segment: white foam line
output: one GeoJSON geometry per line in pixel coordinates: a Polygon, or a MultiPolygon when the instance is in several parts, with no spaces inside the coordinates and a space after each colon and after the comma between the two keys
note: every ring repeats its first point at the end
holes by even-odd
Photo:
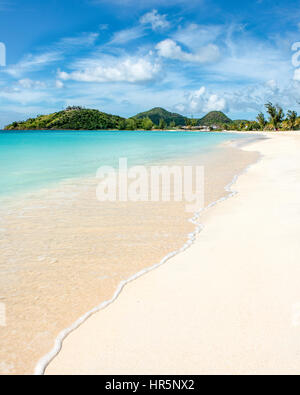
{"type": "Polygon", "coordinates": [[[62,331],[58,336],[55,341],[53,349],[50,352],[40,359],[35,368],[34,375],[44,375],[45,371],[48,366],[59,353],[62,348],[63,342],[71,333],[77,329],[89,318],[96,313],[102,310],[114,302],[119,296],[126,285],[153,270],[163,265],[173,257],[186,250],[193,245],[198,234],[204,229],[204,225],[198,222],[199,219],[202,213],[214,206],[238,194],[238,191],[233,191],[231,188],[237,181],[240,176],[248,172],[249,168],[258,163],[263,158],[262,153],[256,162],[251,164],[238,174],[233,177],[233,179],[224,189],[228,194],[205,207],[198,212],[196,212],[192,218],[187,220],[195,225],[195,229],[193,233],[188,234],[188,240],[180,249],[170,253],[167,255],[158,263],[140,271],[129,278],[121,282],[113,296],[110,300],[102,302],[100,305],[91,310],[81,317],[68,328],[62,331]]]}

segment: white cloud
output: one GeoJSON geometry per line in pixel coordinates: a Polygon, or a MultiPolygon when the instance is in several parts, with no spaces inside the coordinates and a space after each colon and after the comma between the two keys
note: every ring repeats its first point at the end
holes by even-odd
{"type": "Polygon", "coordinates": [[[204,86],[202,87],[198,90],[194,92],[194,97],[198,98],[204,95],[206,91],[206,89],[204,86]]]}
{"type": "Polygon", "coordinates": [[[208,44],[208,45],[199,49],[197,53],[191,53],[183,51],[181,47],[174,41],[170,39],[165,39],[167,40],[162,41],[156,45],[156,49],[157,49],[159,56],[170,59],[173,59],[183,61],[201,63],[212,62],[216,60],[219,56],[219,49],[216,45],[212,44],[208,44]]]}
{"type": "Polygon", "coordinates": [[[227,109],[227,104],[225,99],[220,97],[216,94],[213,94],[209,96],[209,97],[203,108],[204,111],[226,111],[227,109]]]}
{"type": "Polygon", "coordinates": [[[200,89],[191,93],[188,98],[188,109],[192,111],[192,112],[197,111],[195,112],[199,111],[199,106],[203,107],[203,102],[204,94],[206,93],[206,89],[205,87],[201,87],[200,89]]]}
{"type": "Polygon", "coordinates": [[[61,39],[56,45],[64,47],[69,46],[80,46],[93,45],[99,36],[99,33],[83,33],[83,34],[73,37],[66,37],[61,39]]]}
{"type": "Polygon", "coordinates": [[[57,42],[52,45],[48,47],[48,52],[44,52],[36,54],[28,54],[21,59],[18,63],[9,66],[3,69],[2,71],[14,77],[20,77],[25,74],[31,72],[38,71],[58,61],[62,60],[67,52],[75,47],[82,46],[86,47],[94,44],[99,35],[98,33],[84,33],[74,37],[69,37],[63,38],[57,42]]]}
{"type": "Polygon", "coordinates": [[[279,85],[277,81],[268,81],[264,84],[256,83],[258,84],[249,85],[239,89],[223,90],[225,91],[217,93],[219,96],[225,99],[228,109],[231,113],[238,112],[251,112],[256,114],[260,111],[265,111],[264,104],[270,101],[280,105],[286,110],[289,109],[295,109],[298,107],[298,103],[300,99],[300,83],[296,81],[292,81],[279,85]]]}
{"type": "Polygon", "coordinates": [[[33,104],[38,105],[42,105],[46,103],[53,103],[57,101],[56,97],[52,95],[51,91],[48,86],[45,82],[36,80],[32,80],[28,78],[24,78],[17,81],[4,88],[0,92],[0,96],[1,108],[9,108],[11,102],[15,105],[30,106],[33,104]]]}
{"type": "Polygon", "coordinates": [[[294,72],[294,75],[293,79],[296,81],[300,81],[300,67],[298,70],[297,68],[294,72]]]}
{"type": "Polygon", "coordinates": [[[19,103],[23,105],[30,105],[33,103],[41,103],[41,102],[49,99],[49,97],[46,92],[31,90],[15,90],[11,89],[13,90],[1,91],[0,94],[0,98],[7,100],[5,101],[15,102],[19,103]]]}
{"type": "Polygon", "coordinates": [[[18,85],[23,88],[28,89],[45,88],[46,84],[43,82],[39,81],[35,81],[28,78],[26,78],[18,81],[18,85]]]}
{"type": "Polygon", "coordinates": [[[236,82],[243,83],[245,87],[259,82],[264,84],[271,80],[288,82],[291,78],[292,67],[291,63],[290,42],[284,49],[282,46],[281,38],[277,39],[276,37],[271,40],[259,40],[251,35],[244,26],[234,25],[229,27],[227,34],[224,30],[225,42],[221,41],[223,55],[220,62],[216,62],[210,65],[209,74],[216,81],[227,81],[231,84],[236,82]]]}
{"type": "Polygon", "coordinates": [[[145,36],[146,32],[145,26],[150,25],[153,30],[165,29],[170,26],[169,22],[166,19],[166,15],[160,15],[157,10],[154,10],[144,15],[140,19],[140,25],[132,28],[130,28],[115,32],[112,39],[108,44],[123,44],[128,42],[139,38],[145,36]]]}
{"type": "Polygon", "coordinates": [[[64,87],[64,83],[60,80],[56,80],[55,84],[56,88],[61,89],[64,87]]]}
{"type": "Polygon", "coordinates": [[[269,87],[272,91],[276,91],[278,88],[277,81],[275,80],[270,80],[266,82],[266,86],[269,87]]]}
{"type": "Polygon", "coordinates": [[[162,41],[156,45],[156,49],[157,49],[159,55],[166,58],[177,59],[182,59],[185,55],[180,46],[176,44],[173,40],[169,39],[165,39],[167,40],[162,41]]]}
{"type": "Polygon", "coordinates": [[[225,97],[220,95],[221,94],[213,93],[209,92],[206,87],[202,86],[200,89],[186,93],[183,102],[176,105],[175,108],[179,111],[186,113],[198,114],[201,114],[212,111],[227,111],[228,109],[227,101],[225,97]]]}
{"type": "Polygon", "coordinates": [[[44,67],[61,59],[62,57],[59,52],[47,52],[49,53],[44,53],[36,55],[28,55],[16,64],[5,68],[3,71],[9,74],[14,77],[20,76],[28,72],[35,71],[39,70],[44,67]]]}
{"type": "Polygon", "coordinates": [[[165,29],[169,27],[170,25],[166,18],[168,16],[159,14],[157,10],[156,11],[155,9],[150,12],[147,13],[140,18],[140,23],[143,24],[147,25],[147,24],[151,25],[152,29],[154,30],[165,29]]]}
{"type": "Polygon", "coordinates": [[[119,31],[114,34],[112,39],[109,44],[123,44],[128,42],[139,38],[144,36],[146,34],[145,33],[144,29],[139,26],[139,27],[132,28],[119,31]]]}
{"type": "Polygon", "coordinates": [[[201,47],[208,44],[213,43],[222,33],[224,27],[216,25],[211,25],[203,26],[192,23],[183,28],[179,27],[177,31],[171,37],[176,41],[181,43],[192,49],[196,50],[201,47]]]}
{"type": "Polygon", "coordinates": [[[128,57],[123,59],[113,58],[107,58],[106,61],[90,60],[83,62],[84,68],[76,70],[70,73],[58,71],[58,77],[63,80],[72,80],[86,82],[125,82],[136,83],[149,81],[155,79],[160,71],[160,67],[159,63],[153,62],[145,58],[128,57]]]}

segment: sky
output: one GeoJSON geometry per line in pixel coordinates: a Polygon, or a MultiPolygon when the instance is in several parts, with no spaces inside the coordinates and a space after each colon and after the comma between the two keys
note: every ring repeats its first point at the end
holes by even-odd
{"type": "Polygon", "coordinates": [[[200,117],[213,110],[223,111],[233,119],[254,119],[268,101],[281,105],[286,110],[291,109],[300,112],[300,1],[252,0],[128,0],[18,0],[0,0],[0,128],[13,121],[58,111],[70,105],[78,105],[128,117],[154,107],[161,107],[187,116],[200,117]]]}

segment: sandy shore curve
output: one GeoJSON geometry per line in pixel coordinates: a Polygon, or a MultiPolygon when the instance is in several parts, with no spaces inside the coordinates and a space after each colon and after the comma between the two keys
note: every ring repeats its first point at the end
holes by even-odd
{"type": "Polygon", "coordinates": [[[205,227],[191,248],[173,258],[163,266],[130,283],[115,302],[89,319],[65,340],[61,351],[48,367],[45,374],[287,374],[300,373],[300,242],[300,133],[267,133],[269,139],[257,141],[248,145],[242,149],[260,151],[262,159],[241,176],[233,187],[239,193],[208,211],[201,219],[205,227]]]}

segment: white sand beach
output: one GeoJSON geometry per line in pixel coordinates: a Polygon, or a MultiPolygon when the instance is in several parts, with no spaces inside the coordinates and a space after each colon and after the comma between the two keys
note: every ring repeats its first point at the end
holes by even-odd
{"type": "Polygon", "coordinates": [[[244,150],[259,151],[262,155],[261,160],[250,167],[246,173],[240,176],[233,188],[238,194],[210,209],[201,218],[204,228],[193,245],[189,249],[173,258],[164,265],[127,285],[115,302],[89,319],[66,338],[61,351],[46,369],[46,374],[297,374],[300,370],[300,188],[300,133],[267,133],[269,139],[257,141],[246,146],[244,150]]]}

